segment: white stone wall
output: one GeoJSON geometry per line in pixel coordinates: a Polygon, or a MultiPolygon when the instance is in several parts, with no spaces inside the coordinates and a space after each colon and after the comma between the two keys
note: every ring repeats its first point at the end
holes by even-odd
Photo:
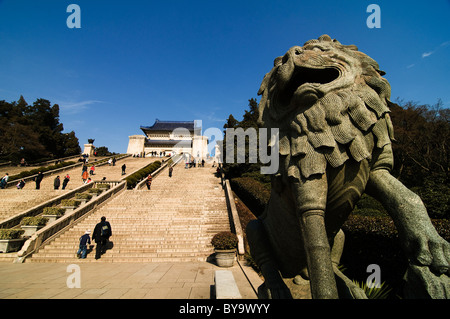
{"type": "Polygon", "coordinates": [[[139,135],[132,135],[134,136],[129,136],[129,142],[127,152],[127,154],[133,154],[135,155],[139,154],[140,156],[144,153],[145,136],[139,135]]]}
{"type": "Polygon", "coordinates": [[[192,156],[196,159],[206,159],[208,152],[207,143],[208,145],[208,138],[205,136],[194,136],[193,139],[192,156]]]}

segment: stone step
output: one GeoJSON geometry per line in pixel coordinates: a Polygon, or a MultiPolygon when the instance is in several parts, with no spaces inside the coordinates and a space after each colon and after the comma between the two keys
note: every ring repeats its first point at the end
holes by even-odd
{"type": "Polygon", "coordinates": [[[81,261],[122,262],[190,261],[205,261],[213,252],[211,241],[213,235],[221,231],[230,230],[229,219],[224,192],[217,179],[213,174],[214,170],[201,169],[197,171],[185,170],[183,166],[176,165],[172,179],[163,173],[153,180],[151,192],[145,189],[141,191],[125,191],[120,193],[94,212],[43,248],[31,258],[29,262],[77,262],[82,260],[76,258],[75,254],[78,249],[79,238],[88,229],[92,230],[99,221],[101,216],[106,216],[112,227],[113,235],[110,239],[113,245],[98,261],[94,260],[95,251],[88,254],[88,258],[81,261]]]}
{"type": "MultiPolygon", "coordinates": [[[[138,240],[121,242],[117,240],[112,241],[114,247],[118,249],[120,248],[133,249],[131,248],[146,249],[163,249],[168,248],[168,249],[188,247],[190,248],[201,247],[212,247],[210,238],[209,240],[191,241],[177,240],[172,240],[168,242],[162,240],[146,241],[140,241],[138,240]]],[[[69,243],[56,243],[47,247],[40,249],[39,252],[55,250],[68,249],[73,247],[78,248],[78,242],[73,242],[69,243]]],[[[90,242],[93,244],[95,242],[90,242]]]]}
{"type": "Polygon", "coordinates": [[[154,263],[177,262],[197,262],[204,261],[208,258],[204,256],[182,257],[164,257],[160,256],[156,257],[121,257],[117,256],[113,257],[102,256],[100,260],[95,260],[94,257],[88,257],[85,259],[79,259],[75,257],[44,257],[36,256],[26,262],[41,263],[82,263],[92,263],[90,262],[101,263],[154,263]]]}
{"type": "MultiPolygon", "coordinates": [[[[155,254],[189,254],[189,255],[198,253],[203,254],[212,251],[212,247],[198,248],[187,247],[183,248],[142,248],[130,247],[116,248],[115,246],[107,253],[116,256],[116,255],[127,256],[135,256],[140,255],[144,258],[147,254],[152,257],[156,257],[155,254]]],[[[68,249],[60,249],[41,251],[40,250],[39,255],[48,257],[53,256],[64,256],[68,255],[72,256],[79,249],[76,246],[75,249],[70,249],[71,247],[68,249]]],[[[94,250],[96,249],[92,248],[94,250]]]]}

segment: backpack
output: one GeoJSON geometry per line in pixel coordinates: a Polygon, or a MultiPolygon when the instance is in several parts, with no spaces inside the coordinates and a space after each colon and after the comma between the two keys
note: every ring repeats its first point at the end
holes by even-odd
{"type": "Polygon", "coordinates": [[[108,237],[109,235],[109,228],[107,224],[104,224],[101,228],[100,236],[101,235],[103,237],[108,237]]]}

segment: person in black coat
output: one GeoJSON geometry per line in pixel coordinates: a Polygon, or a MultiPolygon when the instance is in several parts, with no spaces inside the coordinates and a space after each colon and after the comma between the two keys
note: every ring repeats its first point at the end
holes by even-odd
{"type": "Polygon", "coordinates": [[[44,176],[45,175],[41,172],[40,171],[36,177],[35,176],[36,189],[40,189],[40,183],[41,183],[44,176]]]}
{"type": "Polygon", "coordinates": [[[67,174],[63,180],[62,190],[63,188],[63,190],[65,189],[67,185],[70,180],[70,176],[67,174]]]}
{"type": "Polygon", "coordinates": [[[107,244],[108,244],[109,238],[112,234],[111,224],[107,221],[105,216],[101,217],[101,221],[95,226],[92,236],[93,239],[96,243],[96,252],[95,259],[99,259],[101,256],[101,254],[105,253],[107,244]]]}
{"type": "Polygon", "coordinates": [[[54,181],[54,189],[57,190],[59,189],[60,185],[60,178],[61,177],[57,176],[54,181]]]}

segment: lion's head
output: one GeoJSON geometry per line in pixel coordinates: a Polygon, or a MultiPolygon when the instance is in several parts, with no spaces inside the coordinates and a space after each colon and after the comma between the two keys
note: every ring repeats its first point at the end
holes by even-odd
{"type": "Polygon", "coordinates": [[[265,76],[258,94],[262,96],[259,106],[261,125],[267,127],[276,127],[280,129],[280,153],[284,170],[290,177],[299,178],[325,173],[327,163],[335,167],[342,165],[350,156],[358,162],[364,159],[370,159],[373,147],[381,148],[390,143],[393,138],[392,125],[390,121],[388,103],[390,96],[390,86],[387,80],[382,77],[383,73],[375,61],[357,49],[355,45],[343,45],[327,35],[323,35],[316,40],[307,41],[302,47],[296,46],[290,49],[284,56],[276,58],[273,69],[265,76]]]}

